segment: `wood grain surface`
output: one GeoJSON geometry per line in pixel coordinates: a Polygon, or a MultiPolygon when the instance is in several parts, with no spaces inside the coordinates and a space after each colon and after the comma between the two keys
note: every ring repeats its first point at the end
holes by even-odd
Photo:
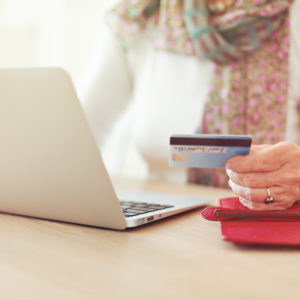
{"type": "MultiPolygon", "coordinates": [[[[200,214],[201,209],[123,232],[49,221],[4,214],[0,214],[0,283],[0,299],[159,299],[300,299],[300,248],[249,246],[238,246],[222,240],[220,234],[220,227],[218,223],[204,220],[200,214]]],[[[121,188],[210,197],[215,200],[220,197],[232,195],[229,191],[192,185],[182,185],[160,182],[123,179],[115,179],[114,185],[121,188]]]]}

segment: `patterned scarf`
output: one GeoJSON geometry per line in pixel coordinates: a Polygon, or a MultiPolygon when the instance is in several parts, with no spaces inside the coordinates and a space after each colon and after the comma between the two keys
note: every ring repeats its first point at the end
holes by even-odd
{"type": "MultiPolygon", "coordinates": [[[[221,13],[212,13],[203,0],[125,0],[113,11],[118,20],[115,28],[126,48],[143,31],[147,32],[153,41],[156,48],[186,55],[194,55],[201,59],[209,59],[215,62],[213,73],[213,83],[209,90],[201,125],[197,131],[203,133],[252,134],[254,144],[267,143],[275,143],[285,139],[286,119],[286,108],[288,91],[289,20],[288,16],[289,8],[292,2],[287,0],[240,0],[232,1],[233,5],[221,13]]],[[[227,186],[227,177],[224,170],[214,169],[190,169],[188,176],[190,182],[222,186],[227,186]]]]}

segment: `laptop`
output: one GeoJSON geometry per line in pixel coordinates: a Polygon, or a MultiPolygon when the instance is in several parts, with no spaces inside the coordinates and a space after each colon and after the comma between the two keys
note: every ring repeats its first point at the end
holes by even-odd
{"type": "Polygon", "coordinates": [[[175,195],[123,191],[116,193],[108,175],[76,94],[70,78],[64,70],[57,68],[35,68],[31,69],[0,69],[0,137],[1,141],[0,154],[0,211],[15,214],[121,230],[155,221],[181,212],[202,206],[211,200],[207,199],[187,197],[175,195]]]}

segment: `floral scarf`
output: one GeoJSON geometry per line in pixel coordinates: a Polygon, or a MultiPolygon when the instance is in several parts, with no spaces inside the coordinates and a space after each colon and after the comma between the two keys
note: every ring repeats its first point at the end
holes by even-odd
{"type": "MultiPolygon", "coordinates": [[[[203,118],[197,132],[204,133],[252,134],[254,144],[267,143],[275,143],[285,139],[286,119],[286,111],[288,92],[289,17],[289,8],[292,2],[287,0],[237,0],[225,11],[221,13],[213,13],[203,0],[125,0],[115,8],[113,14],[117,19],[115,30],[127,48],[144,29],[151,38],[156,48],[185,55],[194,55],[201,59],[208,59],[215,62],[213,71],[213,83],[209,88],[203,118]]],[[[190,169],[188,176],[190,182],[222,186],[227,186],[227,177],[223,169],[190,169]]]]}

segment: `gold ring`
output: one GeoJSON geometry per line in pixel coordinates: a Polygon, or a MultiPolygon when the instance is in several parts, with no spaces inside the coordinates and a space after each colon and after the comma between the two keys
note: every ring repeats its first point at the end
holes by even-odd
{"type": "Polygon", "coordinates": [[[272,196],[271,195],[270,188],[267,188],[267,197],[265,201],[265,204],[270,204],[274,203],[274,200],[272,196]]]}

